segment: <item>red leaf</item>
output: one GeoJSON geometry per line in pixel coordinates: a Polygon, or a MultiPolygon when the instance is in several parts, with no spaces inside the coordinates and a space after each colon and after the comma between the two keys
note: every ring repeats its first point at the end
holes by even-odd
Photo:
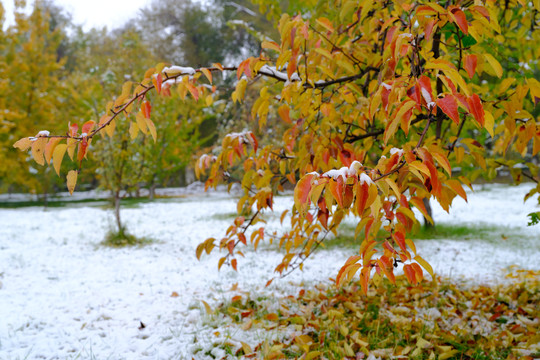
{"type": "Polygon", "coordinates": [[[409,264],[405,264],[403,268],[405,274],[410,284],[416,284],[416,275],[414,269],[409,264]]]}
{"type": "Polygon", "coordinates": [[[431,35],[433,31],[434,27],[438,20],[436,19],[432,19],[434,20],[430,20],[426,23],[425,30],[425,38],[426,40],[430,40],[431,39],[431,35]]]}
{"type": "Polygon", "coordinates": [[[384,111],[387,112],[388,106],[388,101],[389,95],[391,91],[391,87],[389,90],[386,86],[383,86],[381,93],[381,99],[384,111]]]}
{"type": "Polygon", "coordinates": [[[151,110],[151,105],[148,101],[144,101],[141,106],[141,110],[145,118],[149,119],[150,118],[151,110]]]}
{"type": "Polygon", "coordinates": [[[237,270],[237,261],[236,259],[232,259],[231,261],[231,265],[236,272],[237,270]]]}
{"type": "Polygon", "coordinates": [[[325,229],[328,229],[328,225],[329,211],[327,210],[324,211],[319,209],[317,215],[318,220],[325,229]]]}
{"type": "Polygon", "coordinates": [[[430,173],[430,179],[432,187],[432,193],[436,195],[438,197],[440,197],[441,193],[441,186],[442,188],[440,181],[438,177],[438,173],[436,168],[432,161],[424,161],[425,165],[427,166],[430,173]]]}
{"type": "Polygon", "coordinates": [[[405,236],[402,231],[398,231],[394,233],[393,232],[392,237],[394,240],[398,245],[402,251],[403,252],[407,252],[405,240],[405,236]]]}
{"type": "Polygon", "coordinates": [[[248,132],[247,134],[248,138],[249,143],[250,142],[254,149],[254,152],[257,152],[258,146],[258,142],[255,136],[252,132],[248,132]]]}
{"type": "Polygon", "coordinates": [[[82,127],[82,133],[84,133],[89,134],[92,130],[95,124],[95,122],[93,121],[88,121],[84,123],[82,127]]]}
{"type": "Polygon", "coordinates": [[[344,187],[343,178],[339,176],[336,181],[330,180],[328,184],[330,191],[337,203],[339,207],[343,207],[343,185],[344,187]]]}
{"type": "Polygon", "coordinates": [[[81,162],[86,154],[86,151],[88,146],[88,142],[87,142],[86,138],[82,138],[84,139],[79,143],[78,149],[77,160],[81,162]]]}
{"type": "Polygon", "coordinates": [[[229,242],[227,244],[227,249],[229,250],[229,254],[231,254],[231,256],[234,250],[234,240],[229,240],[229,242]]]}
{"type": "Polygon", "coordinates": [[[352,155],[350,151],[348,150],[342,150],[339,155],[341,161],[344,166],[350,167],[350,166],[352,162],[352,155]]]}
{"type": "Polygon", "coordinates": [[[244,233],[239,233],[237,234],[240,241],[245,245],[247,245],[247,241],[244,233]]]}
{"type": "Polygon", "coordinates": [[[455,21],[458,26],[465,35],[468,35],[468,24],[465,13],[460,9],[456,6],[451,6],[448,8],[451,13],[452,14],[455,21]]]}
{"type": "Polygon", "coordinates": [[[419,86],[413,86],[407,90],[407,95],[413,100],[414,100],[420,107],[422,103],[419,88],[419,86]]]}
{"type": "Polygon", "coordinates": [[[464,67],[467,72],[470,79],[472,79],[475,73],[475,72],[477,65],[477,56],[473,54],[470,54],[465,56],[464,63],[464,67]]]}
{"type": "Polygon", "coordinates": [[[296,207],[299,211],[307,205],[309,200],[309,195],[312,185],[312,181],[315,175],[313,174],[307,174],[299,180],[295,188],[294,193],[294,199],[296,207]]]}
{"type": "Polygon", "coordinates": [[[363,213],[365,209],[367,200],[369,196],[369,185],[366,183],[360,184],[358,181],[357,185],[356,194],[356,201],[355,205],[357,213],[358,216],[362,216],[363,213]]]}
{"type": "Polygon", "coordinates": [[[430,78],[424,75],[423,75],[418,78],[417,83],[419,85],[421,94],[423,99],[425,100],[426,104],[433,102],[433,98],[430,78]]]}
{"type": "Polygon", "coordinates": [[[469,106],[469,104],[467,102],[467,98],[466,96],[462,94],[454,93],[454,95],[459,102],[466,108],[470,111],[469,106]]]}
{"type": "Polygon", "coordinates": [[[71,137],[72,135],[72,137],[76,136],[78,129],[78,125],[76,123],[69,125],[69,132],[71,137]]]}
{"type": "Polygon", "coordinates": [[[472,10],[477,12],[484,16],[489,22],[490,18],[490,15],[488,11],[485,7],[477,5],[478,6],[474,6],[471,8],[472,10]]]}
{"type": "Polygon", "coordinates": [[[436,102],[438,107],[450,118],[457,124],[459,124],[460,118],[459,119],[458,106],[457,101],[453,95],[447,95],[443,98],[437,99],[436,102]]]}
{"type": "Polygon", "coordinates": [[[469,110],[474,117],[477,122],[483,127],[485,122],[485,116],[483,107],[480,99],[478,95],[477,94],[473,94],[467,98],[467,102],[469,106],[469,110]]]}

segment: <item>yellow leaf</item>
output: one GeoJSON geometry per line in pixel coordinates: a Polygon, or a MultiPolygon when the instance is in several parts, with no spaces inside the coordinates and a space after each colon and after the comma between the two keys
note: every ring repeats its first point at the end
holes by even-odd
{"type": "Polygon", "coordinates": [[[240,341],[240,342],[242,346],[243,352],[244,350],[244,355],[251,354],[253,351],[249,344],[248,344],[244,342],[240,341]]]}
{"type": "Polygon", "coordinates": [[[130,126],[129,131],[131,139],[132,140],[133,140],[137,137],[139,129],[139,128],[135,122],[130,122],[130,126]]]}
{"type": "Polygon", "coordinates": [[[316,22],[327,30],[333,33],[334,29],[331,22],[327,18],[321,17],[316,20],[316,22]]]}
{"type": "Polygon", "coordinates": [[[281,50],[279,46],[276,42],[266,40],[261,43],[261,47],[264,49],[270,49],[279,52],[281,52],[281,50]]]}
{"type": "Polygon", "coordinates": [[[434,275],[433,269],[429,263],[423,259],[420,255],[416,255],[414,258],[415,261],[419,264],[433,277],[434,275]]]}
{"type": "Polygon", "coordinates": [[[208,80],[211,85],[213,80],[211,71],[206,68],[200,68],[201,71],[205,76],[208,80]]]}
{"type": "Polygon", "coordinates": [[[68,190],[70,193],[70,195],[72,195],[76,185],[78,173],[77,170],[70,170],[67,175],[67,184],[68,190]]]}
{"type": "Polygon", "coordinates": [[[321,352],[319,351],[310,351],[310,352],[306,354],[305,359],[307,360],[311,360],[316,358],[320,356],[321,354],[321,352]]]}
{"type": "Polygon", "coordinates": [[[138,127],[145,135],[148,134],[148,129],[146,123],[146,119],[142,113],[143,112],[138,112],[136,116],[136,122],[138,127]]]}
{"type": "Polygon", "coordinates": [[[202,300],[201,301],[203,304],[208,315],[211,315],[213,313],[212,309],[208,303],[206,301],[202,300]]]}
{"type": "Polygon", "coordinates": [[[56,172],[59,177],[59,175],[60,169],[63,158],[66,151],[67,145],[68,144],[58,144],[54,150],[53,155],[53,165],[56,172]]]}
{"type": "Polygon", "coordinates": [[[458,180],[453,179],[449,179],[444,183],[448,186],[458,195],[464,199],[466,202],[467,200],[467,196],[465,191],[458,180]]]}
{"type": "Polygon", "coordinates": [[[30,139],[29,137],[24,137],[26,138],[23,138],[14,143],[13,147],[18,148],[22,151],[24,151],[28,149],[32,144],[33,143],[30,139]]]}
{"type": "Polygon", "coordinates": [[[155,126],[153,122],[149,119],[145,119],[146,121],[146,123],[154,140],[155,143],[157,139],[157,134],[155,126]]]}
{"type": "Polygon", "coordinates": [[[67,150],[69,157],[73,160],[74,153],[76,148],[77,140],[70,138],[68,138],[67,141],[67,150]]]}
{"type": "Polygon", "coordinates": [[[437,160],[438,164],[451,176],[451,166],[448,160],[445,155],[438,152],[432,151],[432,153],[433,157],[437,160]]]}
{"type": "Polygon", "coordinates": [[[486,54],[488,53],[484,54],[485,59],[488,61],[491,67],[494,71],[497,77],[501,78],[503,74],[503,70],[502,67],[498,61],[490,54],[486,54]]]}
{"type": "Polygon", "coordinates": [[[493,139],[494,135],[494,118],[490,111],[484,111],[484,117],[485,121],[484,126],[485,128],[491,136],[493,139]]]}
{"type": "Polygon", "coordinates": [[[211,106],[213,103],[213,98],[212,94],[210,94],[206,96],[205,101],[207,106],[211,106]]]}
{"type": "Polygon", "coordinates": [[[38,164],[43,165],[45,164],[44,153],[44,152],[48,139],[44,137],[40,137],[35,140],[31,146],[32,151],[32,155],[34,159],[38,164]]]}
{"type": "Polygon", "coordinates": [[[540,82],[533,78],[527,78],[526,81],[529,86],[530,92],[531,97],[534,104],[536,105],[540,100],[540,82]]]}
{"type": "Polygon", "coordinates": [[[114,135],[115,127],[115,120],[113,120],[105,127],[105,131],[108,136],[111,137],[114,135]]]}
{"type": "Polygon", "coordinates": [[[51,158],[55,148],[62,139],[63,138],[50,138],[45,148],[45,153],[44,151],[45,159],[47,164],[50,164],[51,158]]]}
{"type": "Polygon", "coordinates": [[[445,360],[455,356],[455,355],[459,353],[459,351],[455,349],[453,350],[439,354],[438,357],[439,360],[445,360]]]}
{"type": "Polygon", "coordinates": [[[398,199],[401,197],[401,193],[398,186],[397,185],[394,181],[394,180],[388,177],[384,179],[385,181],[391,188],[394,192],[396,196],[398,199]]]}
{"type": "Polygon", "coordinates": [[[366,1],[365,0],[361,12],[360,23],[366,18],[373,6],[375,2],[370,0],[366,1]]]}

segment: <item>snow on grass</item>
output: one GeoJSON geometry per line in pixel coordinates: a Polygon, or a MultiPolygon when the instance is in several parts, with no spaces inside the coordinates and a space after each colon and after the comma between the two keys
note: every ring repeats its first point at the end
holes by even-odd
{"type": "MultiPolygon", "coordinates": [[[[98,207],[83,206],[48,209],[33,207],[0,210],[0,359],[42,358],[47,359],[182,359],[186,358],[209,359],[224,355],[222,343],[243,341],[253,345],[278,333],[244,332],[230,326],[217,314],[207,314],[200,300],[204,300],[213,306],[230,300],[232,295],[250,293],[251,297],[267,298],[271,308],[275,296],[297,294],[302,286],[308,287],[334,276],[352,251],[336,249],[319,251],[306,265],[304,272],[297,272],[284,279],[277,280],[268,288],[263,287],[283,255],[263,246],[257,254],[246,250],[246,259],[239,259],[239,273],[227,268],[217,271],[218,252],[196,261],[194,248],[207,237],[221,238],[230,222],[227,215],[236,212],[235,199],[220,192],[201,197],[187,197],[173,201],[148,203],[121,211],[128,229],[133,234],[154,239],[152,244],[139,248],[110,249],[99,245],[112,223],[112,212],[98,207]]],[[[417,241],[419,252],[442,275],[463,276],[477,280],[494,280],[501,276],[501,269],[512,264],[531,269],[540,269],[540,227],[526,227],[526,214],[537,210],[533,200],[523,204],[521,199],[532,185],[515,186],[489,186],[469,196],[469,204],[457,199],[449,215],[434,206],[434,218],[438,223],[501,226],[509,227],[508,240],[429,240],[417,241]],[[516,239],[511,237],[517,230],[523,235],[516,239]]],[[[291,197],[277,197],[275,207],[278,212],[291,206],[291,197]]],[[[270,226],[276,226],[277,217],[269,217],[270,226]]]]}

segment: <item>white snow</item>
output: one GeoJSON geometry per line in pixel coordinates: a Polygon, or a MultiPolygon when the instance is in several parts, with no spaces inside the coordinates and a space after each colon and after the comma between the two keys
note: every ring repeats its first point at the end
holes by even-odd
{"type": "Polygon", "coordinates": [[[421,93],[427,104],[432,103],[432,98],[430,94],[425,88],[421,87],[421,93]]]}
{"type": "Polygon", "coordinates": [[[172,65],[174,66],[166,67],[161,71],[164,73],[171,75],[183,74],[188,75],[194,75],[196,71],[193,67],[188,67],[172,65]]]}
{"type": "Polygon", "coordinates": [[[347,167],[343,167],[339,169],[332,169],[322,174],[322,177],[334,178],[332,179],[336,180],[340,177],[342,177],[343,181],[345,181],[349,172],[349,168],[347,167]]]}
{"type": "MultiPolygon", "coordinates": [[[[275,280],[269,288],[263,288],[283,254],[264,244],[256,253],[248,249],[245,258],[239,258],[239,273],[225,267],[217,272],[218,251],[196,261],[195,247],[207,237],[221,238],[233,219],[225,215],[235,213],[235,199],[224,192],[185,196],[200,188],[199,184],[189,191],[173,189],[166,190],[168,194],[184,193],[184,197],[142,204],[138,207],[123,209],[122,215],[131,233],[153,238],[156,242],[141,248],[110,249],[99,245],[112,222],[112,212],[106,209],[77,204],[61,208],[30,207],[15,209],[0,209],[0,359],[107,359],[210,359],[222,353],[218,346],[226,341],[237,343],[241,340],[253,346],[277,334],[245,331],[230,326],[219,314],[207,315],[200,299],[214,306],[248,290],[252,297],[267,297],[269,306],[276,306],[275,296],[297,294],[300,288],[309,287],[336,275],[339,268],[354,251],[322,250],[306,263],[304,272],[295,272],[289,278],[275,280]],[[141,322],[147,327],[139,330],[141,322]]],[[[531,183],[515,187],[493,185],[482,187],[475,193],[468,192],[469,204],[457,197],[449,215],[434,203],[434,220],[439,223],[498,226],[523,235],[516,238],[485,240],[428,240],[416,242],[419,254],[432,264],[438,274],[465,277],[471,281],[497,281],[505,267],[514,264],[527,269],[540,269],[540,227],[527,227],[527,214],[538,209],[533,199],[523,204],[521,199],[532,187],[531,183]]],[[[277,214],[293,205],[292,196],[275,197],[277,214]]],[[[279,229],[279,216],[270,216],[266,225],[268,230],[279,229]]]]}
{"type": "Polygon", "coordinates": [[[394,154],[398,153],[400,157],[403,155],[403,150],[399,148],[391,148],[390,151],[390,155],[394,155],[394,154]]]}
{"type": "Polygon", "coordinates": [[[374,184],[374,183],[370,177],[366,174],[365,173],[361,173],[360,175],[359,182],[361,184],[366,184],[370,185],[374,184]]]}
{"type": "Polygon", "coordinates": [[[36,136],[37,137],[45,137],[50,135],[50,132],[46,130],[41,130],[41,132],[40,130],[36,136]]]}
{"type": "Polygon", "coordinates": [[[274,67],[271,67],[267,65],[263,65],[259,71],[259,73],[274,76],[285,82],[290,81],[300,81],[301,79],[298,73],[293,73],[290,78],[289,78],[287,73],[279,71],[274,67]]]}
{"type": "Polygon", "coordinates": [[[332,178],[336,181],[341,176],[344,182],[349,176],[356,176],[363,165],[358,161],[354,160],[349,167],[343,167],[339,169],[333,169],[329,170],[321,175],[314,171],[315,172],[308,173],[318,176],[332,178]]]}

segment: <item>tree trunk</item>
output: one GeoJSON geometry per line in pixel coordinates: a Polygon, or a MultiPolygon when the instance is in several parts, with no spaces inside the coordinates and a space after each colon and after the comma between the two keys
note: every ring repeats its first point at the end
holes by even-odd
{"type": "Polygon", "coordinates": [[[114,192],[114,204],[115,216],[117,227],[119,233],[123,232],[123,228],[121,220],[120,211],[121,200],[119,191],[114,192]]]}
{"type": "Polygon", "coordinates": [[[155,199],[155,194],[157,185],[154,183],[153,182],[149,188],[149,200],[152,201],[155,199]]]}
{"type": "Polygon", "coordinates": [[[427,228],[431,228],[435,227],[435,224],[433,219],[432,210],[429,198],[423,198],[423,203],[427,213],[429,216],[433,221],[433,223],[429,222],[425,216],[424,217],[424,226],[427,228]]]}

